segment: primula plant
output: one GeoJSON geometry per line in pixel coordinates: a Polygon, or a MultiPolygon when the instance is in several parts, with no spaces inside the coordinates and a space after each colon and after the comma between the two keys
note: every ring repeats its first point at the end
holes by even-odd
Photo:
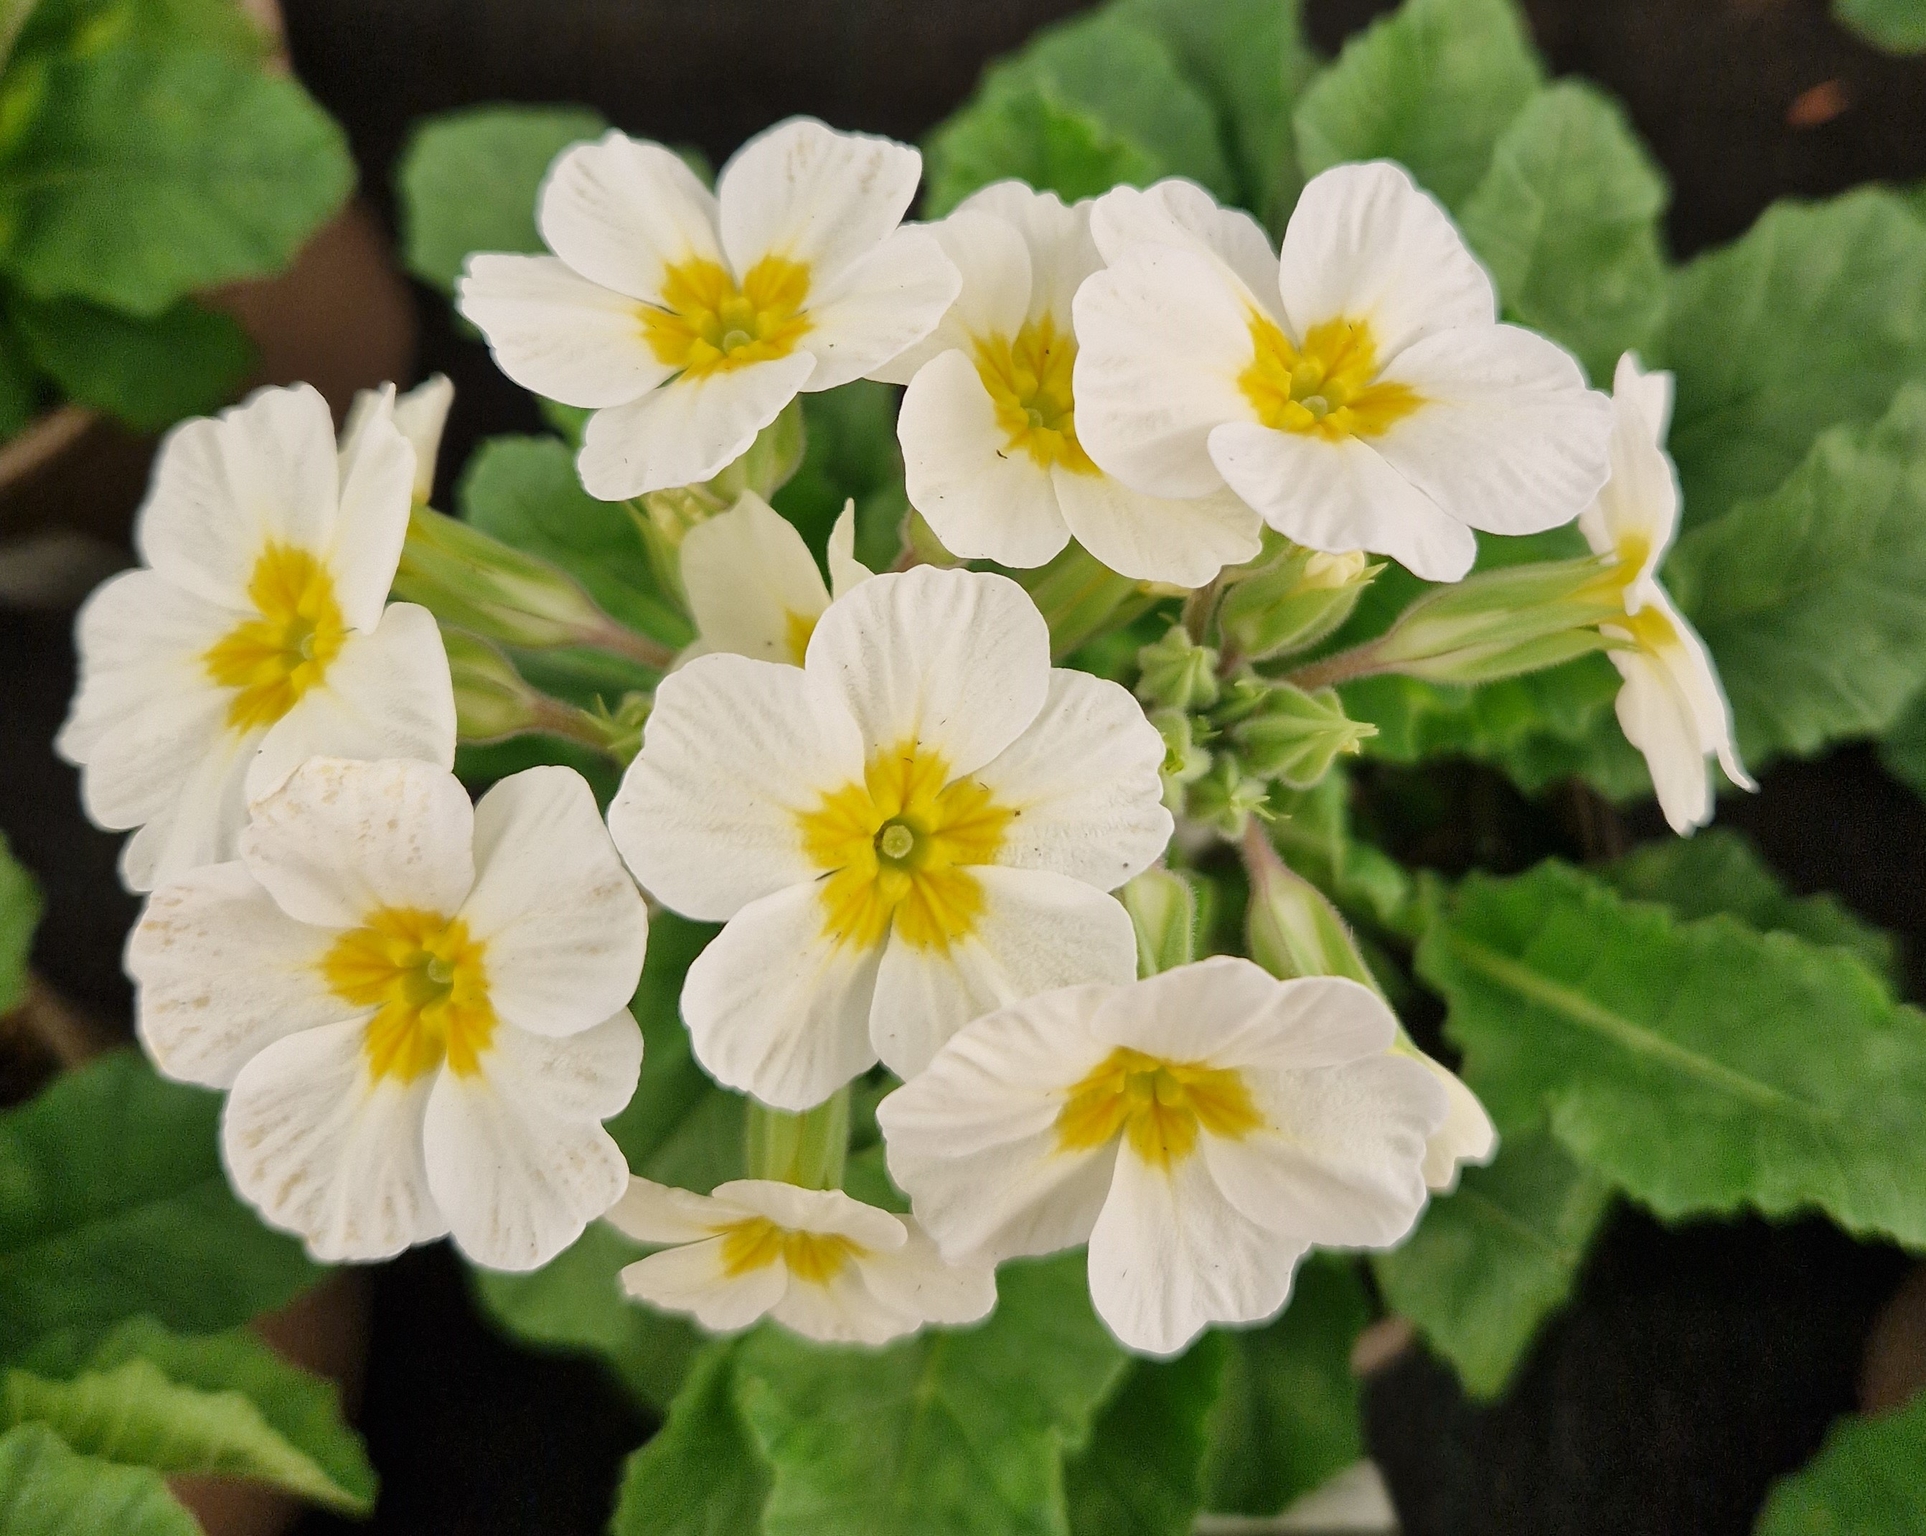
{"type": "MultiPolygon", "coordinates": [[[[569,109],[483,108],[422,125],[399,170],[407,250],[555,429],[487,442],[432,506],[447,383],[363,397],[338,440],[318,395],[274,389],[167,438],[137,531],[142,567],[102,586],[80,616],[81,686],[60,743],[147,906],[128,946],[141,1044],[161,1077],[220,1090],[219,1157],[237,1197],[321,1264],[369,1262],[450,1235],[493,1319],[528,1342],[597,1355],[663,1424],[626,1465],[616,1533],[1182,1533],[1200,1512],[1270,1516],[1362,1454],[1350,1349],[1374,1315],[1400,1314],[1475,1396],[1500,1395],[1617,1201],[1672,1219],[1820,1211],[1849,1232],[1926,1249],[1926,1025],[1896,998],[1892,943],[1824,898],[1793,899],[1735,834],[1700,830],[1763,762],[1873,737],[1915,782],[1926,700],[1926,220],[1882,189],[1772,209],[1742,239],[1680,268],[1664,254],[1665,183],[1614,101],[1581,80],[1549,81],[1509,0],[1412,0],[1324,61],[1284,0],[1115,0],[1001,62],[925,150],[793,118],[759,133],[719,170],[569,109]],[[1580,861],[1419,868],[1414,830],[1451,820],[1449,758],[1584,822],[1580,861]]],[[[1919,1413],[1848,1426],[1760,1526],[1779,1533],[1919,1452],[1919,1413]]],[[[133,1109],[170,1088],[119,1062],[133,1109]]]]}

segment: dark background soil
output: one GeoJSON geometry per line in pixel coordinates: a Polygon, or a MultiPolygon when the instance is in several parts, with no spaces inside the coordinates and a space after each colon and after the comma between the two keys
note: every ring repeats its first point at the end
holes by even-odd
{"type": "MultiPolygon", "coordinates": [[[[1588,1267],[1577,1304],[1551,1325],[1507,1403],[1484,1410],[1463,1403],[1448,1371],[1413,1351],[1372,1380],[1368,1434],[1414,1536],[1611,1532],[1615,1536],[1740,1536],[1771,1479],[1804,1461],[1834,1415],[1850,1409],[1869,1321],[1904,1269],[1898,1254],[1850,1242],[1820,1221],[1773,1228],[1754,1220],[1669,1231],[1636,1212],[1621,1213],[1588,1267]]],[[[296,68],[350,131],[368,195],[391,218],[389,171],[410,122],[425,113],[483,100],[586,101],[638,134],[701,146],[717,163],[746,135],[792,111],[915,139],[966,95],[984,61],[1078,4],[1048,0],[284,0],[296,68]]],[[[1617,91],[1676,184],[1669,236],[1679,256],[1737,235],[1774,196],[1830,193],[1864,180],[1926,178],[1926,66],[1885,59],[1834,28],[1822,0],[1526,0],[1553,69],[1584,72],[1617,91]]],[[[457,1264],[440,1248],[415,1253],[379,1272],[363,1423],[385,1488],[372,1528],[309,1516],[302,1536],[366,1528],[385,1536],[560,1536],[603,1529],[620,1459],[651,1427],[590,1363],[533,1356],[494,1337],[472,1312],[457,1264]]],[[[117,952],[135,909],[111,877],[117,843],[79,822],[75,779],[45,751],[72,685],[67,617],[0,613],[0,825],[49,891],[36,967],[67,994],[115,1018],[129,1007],[117,952]]],[[[1771,770],[1758,797],[1725,801],[1720,819],[1748,831],[1798,890],[1833,889],[1866,917],[1905,936],[1914,996],[1926,980],[1926,808],[1857,748],[1771,770]]],[[[461,390],[442,470],[457,470],[478,436],[537,426],[531,406],[451,324],[440,297],[418,288],[424,368],[448,371],[461,390]]],[[[1307,0],[1312,38],[1327,51],[1388,5],[1368,0],[1307,0]]],[[[1544,839],[1578,853],[1555,810],[1534,821],[1544,839]]]]}

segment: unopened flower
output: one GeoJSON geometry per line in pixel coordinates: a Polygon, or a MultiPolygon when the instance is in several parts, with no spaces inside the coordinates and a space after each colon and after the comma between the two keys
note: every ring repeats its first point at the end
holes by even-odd
{"type": "Polygon", "coordinates": [[[473,255],[458,288],[460,311],[484,332],[500,368],[518,383],[562,403],[596,410],[586,427],[578,469],[589,493],[611,501],[708,480],[743,453],[799,391],[826,390],[872,373],[929,332],[957,292],[957,273],[927,231],[898,226],[915,192],[922,162],[915,149],[880,138],[838,132],[799,117],[752,138],[725,166],[712,194],[671,150],[612,131],[597,143],[573,147],[556,160],[542,189],[537,222],[553,256],[473,255]]]}
{"type": "Polygon", "coordinates": [[[932,1323],[959,1324],[977,1321],[993,1308],[996,1295],[992,1266],[978,1263],[948,1264],[916,1222],[862,1203],[839,1191],[811,1190],[772,1180],[742,1180],[723,1184],[707,1197],[636,1178],[606,1219],[639,1242],[671,1245],[623,1269],[622,1282],[629,1295],[665,1309],[692,1314],[707,1330],[738,1331],[766,1315],[797,1333],[822,1342],[879,1344],[932,1323]]]}
{"type": "Polygon", "coordinates": [[[1620,358],[1615,377],[1609,479],[1579,523],[1594,552],[1616,557],[1612,579],[1624,593],[1625,619],[1601,625],[1600,632],[1621,644],[1608,653],[1624,679],[1615,710],[1627,740],[1645,756],[1662,811],[1674,831],[1685,835],[1712,819],[1713,801],[1706,758],[1714,755],[1735,786],[1756,788],[1737,753],[1729,707],[1706,645],[1658,582],[1657,571],[1677,532],[1681,500],[1675,468],[1664,448],[1671,412],[1672,375],[1642,372],[1633,353],[1620,358]]]}
{"type": "Polygon", "coordinates": [[[477,1263],[517,1271],[546,1263],[623,1193],[628,1175],[624,1157],[599,1122],[625,1107],[637,1082],[642,1039],[625,1006],[638,980],[646,941],[646,909],[609,841],[588,785],[569,768],[535,768],[504,779],[475,806],[454,776],[430,763],[312,760],[255,808],[236,861],[203,867],[155,892],[128,945],[142,1042],[164,1075],[230,1091],[222,1122],[223,1156],[234,1187],[273,1225],[299,1233],[319,1260],[374,1260],[447,1233],[477,1263]]]}
{"type": "Polygon", "coordinates": [[[1446,1116],[1445,1091],[1421,1064],[1390,1052],[1397,1028],[1388,1006],[1358,982],[1326,977],[1278,982],[1249,961],[1218,956],[1125,986],[1079,986],[1033,997],[971,1022],[940,1051],[930,1067],[879,1106],[891,1174],[947,1258],[994,1261],[1089,1243],[1089,1283],[1097,1311],[1126,1346],[1158,1356],[1178,1352],[1207,1325],[1262,1320],[1285,1305],[1295,1265],[1312,1245],[1386,1247],[1408,1232],[1426,1201],[1425,1142],[1446,1116]]]}
{"type": "Polygon", "coordinates": [[[1092,231],[1110,266],[1086,281],[1076,301],[1081,442],[1109,473],[1151,495],[1194,498],[1229,486],[1278,531],[1313,550],[1385,552],[1430,581],[1462,578],[1477,553],[1472,529],[1521,535],[1568,523],[1603,483],[1609,410],[1565,351],[1526,330],[1497,323],[1494,290],[1443,211],[1395,165],[1342,165],[1313,179],[1298,202],[1277,259],[1249,216],[1220,209],[1188,182],[1114,190],[1097,203],[1092,231]]]}
{"type": "Polygon", "coordinates": [[[1164,742],[1123,688],[1083,673],[1050,668],[1047,627],[1020,587],[1002,576],[925,568],[871,578],[832,605],[815,627],[802,669],[726,655],[699,657],[661,683],[642,747],[610,809],[610,831],[644,887],[681,914],[728,924],[691,967],[681,1002],[699,1060],[718,1080],[785,1109],[808,1109],[880,1058],[902,1076],[918,1071],[954,1029],[978,1014],[1031,992],[1094,978],[1125,980],[1135,972],[1135,944],[1125,911],[1107,893],[1153,862],[1173,826],[1159,799],[1164,742]]]}
{"type": "Polygon", "coordinates": [[[453,761],[455,722],[448,668],[434,619],[423,607],[386,602],[408,524],[416,455],[391,420],[391,391],[364,408],[338,451],[327,405],[314,389],[261,389],[240,407],[177,427],[164,442],[134,537],[146,567],[114,577],[92,595],[78,617],[81,684],[55,748],[83,769],[82,790],[90,819],[112,829],[140,828],[122,853],[123,876],[134,889],[148,889],[202,865],[232,858],[248,801],[270,791],[309,756],[418,757],[445,767],[453,761]]]}
{"type": "Polygon", "coordinates": [[[1090,233],[1090,203],[1067,207],[1053,194],[1003,181],[978,193],[932,230],[962,274],[963,291],[934,333],[884,371],[884,376],[909,385],[898,421],[910,499],[948,549],[964,558],[988,558],[1013,567],[1042,566],[1074,537],[1102,563],[1129,577],[1195,588],[1258,550],[1259,518],[1223,488],[1201,498],[1174,500],[1144,495],[1105,473],[1082,448],[1077,433],[1072,371],[1078,356],[1071,301],[1080,283],[1103,264],[1090,233]]]}
{"type": "MultiPolygon", "coordinates": [[[[699,637],[684,657],[721,652],[801,666],[815,626],[833,597],[799,531],[757,495],[747,491],[732,508],[689,529],[680,546],[680,572],[699,637]]],[[[831,532],[828,549],[833,596],[840,597],[873,574],[854,558],[854,502],[848,503],[831,532]]]]}

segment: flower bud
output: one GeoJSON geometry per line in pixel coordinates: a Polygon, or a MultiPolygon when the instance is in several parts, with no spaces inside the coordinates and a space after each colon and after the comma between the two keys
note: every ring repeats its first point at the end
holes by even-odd
{"type": "Polygon", "coordinates": [[[1624,614],[1622,591],[1606,561],[1589,558],[1537,563],[1482,573],[1455,585],[1439,588],[1415,602],[1371,649],[1378,668],[1435,682],[1474,685],[1557,664],[1609,645],[1593,626],[1624,614]]]}
{"type": "Polygon", "coordinates": [[[1226,647],[1237,655],[1257,660],[1304,649],[1328,636],[1350,617],[1363,591],[1384,567],[1370,564],[1362,551],[1335,554],[1313,551],[1283,540],[1277,553],[1255,565],[1255,572],[1230,584],[1217,615],[1226,647]]]}
{"type": "Polygon", "coordinates": [[[444,628],[441,636],[448,659],[456,707],[458,738],[465,742],[492,741],[536,729],[541,719],[540,695],[518,672],[497,646],[460,629],[444,628]]]}
{"type": "Polygon", "coordinates": [[[1247,678],[1238,680],[1226,709],[1212,718],[1223,727],[1244,766],[1257,777],[1276,779],[1295,789],[1308,789],[1322,780],[1340,754],[1356,754],[1362,740],[1378,734],[1376,725],[1349,719],[1334,687],[1308,693],[1286,683],[1247,678]]]}
{"type": "Polygon", "coordinates": [[[1197,739],[1196,721],[1182,710],[1165,708],[1151,711],[1148,718],[1165,740],[1166,754],[1160,771],[1164,788],[1163,801],[1174,815],[1183,813],[1186,788],[1210,770],[1211,754],[1197,739]]]}
{"type": "Polygon", "coordinates": [[[1244,853],[1251,884],[1246,930],[1250,958],[1281,979],[1325,975],[1346,977],[1376,989],[1376,983],[1344,919],[1319,889],[1285,865],[1260,827],[1250,827],[1244,835],[1244,853]]]}
{"type": "Polygon", "coordinates": [[[1232,753],[1214,753],[1209,772],[1190,785],[1186,796],[1185,813],[1191,819],[1233,840],[1244,835],[1252,814],[1265,805],[1269,789],[1268,781],[1247,774],[1232,753]]]}
{"type": "Polygon", "coordinates": [[[1196,644],[1181,625],[1173,625],[1160,640],[1141,648],[1138,653],[1140,676],[1136,690],[1138,697],[1148,704],[1187,712],[1205,709],[1216,703],[1221,690],[1217,674],[1218,654],[1214,649],[1196,644]]]}
{"type": "Polygon", "coordinates": [[[1146,977],[1190,963],[1195,957],[1198,910],[1195,890],[1190,880],[1163,867],[1148,869],[1123,886],[1118,895],[1132,922],[1137,939],[1140,975],[1146,977]]]}

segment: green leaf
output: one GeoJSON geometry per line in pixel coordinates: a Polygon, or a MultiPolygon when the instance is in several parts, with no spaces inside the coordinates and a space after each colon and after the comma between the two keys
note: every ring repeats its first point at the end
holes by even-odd
{"type": "Polygon", "coordinates": [[[1508,314],[1577,352],[1594,380],[1608,384],[1620,353],[1649,346],[1663,317],[1667,279],[1659,223],[1668,199],[1667,183],[1615,101],[1582,82],[1560,82],[1533,97],[1497,140],[1489,169],[1461,210],[1464,236],[1491,272],[1508,314]]]}
{"type": "Polygon", "coordinates": [[[0,158],[0,263],[35,298],[70,296],[137,315],[158,315],[187,294],[221,283],[278,272],[341,205],[353,185],[353,167],[341,131],[295,82],[212,52],[151,52],[125,48],[49,62],[39,107],[0,158]]]}
{"type": "Polygon", "coordinates": [[[1204,1498],[1202,1467],[1207,1445],[1206,1428],[1223,1379],[1231,1336],[1210,1332],[1174,1361],[1134,1361],[1115,1396],[1101,1409],[1084,1451],[1065,1466],[1064,1478],[1072,1536],[1188,1536],[1204,1498]]]}
{"type": "Polygon", "coordinates": [[[230,1194],[218,1154],[219,1095],[159,1080],[136,1052],[114,1051],[60,1077],[34,1100],[0,1117],[0,1360],[13,1359],[30,1341],[57,1329],[103,1329],[131,1315],[147,1314],[183,1332],[216,1332],[283,1304],[320,1275],[293,1239],[267,1230],[230,1194]]]}
{"type": "Polygon", "coordinates": [[[1310,84],[1294,115],[1298,157],[1307,176],[1341,163],[1384,158],[1402,162],[1422,185],[1455,210],[1483,179],[1498,139],[1543,84],[1544,72],[1513,0],[1408,0],[1399,10],[1348,41],[1336,64],[1310,84]]]}
{"type": "Polygon", "coordinates": [[[10,58],[18,61],[41,53],[93,54],[125,45],[154,51],[196,47],[221,52],[241,60],[258,61],[268,53],[269,38],[236,0],[36,0],[10,58]]]}
{"type": "Polygon", "coordinates": [[[1398,1249],[1375,1256],[1372,1265],[1387,1305],[1413,1322],[1433,1351],[1451,1362],[1468,1394],[1487,1399],[1501,1393],[1547,1317],[1563,1305],[1611,1201],[1610,1181],[1576,1161],[1544,1128],[1508,1133],[1490,1167],[1464,1169],[1457,1190],[1433,1200],[1414,1233],[1398,1249]]]}
{"type": "Polygon", "coordinates": [[[1268,1518],[1363,1455],[1358,1385],[1350,1370],[1351,1348],[1371,1317],[1371,1305],[1354,1262],[1336,1255],[1313,1255],[1298,1269],[1288,1307],[1279,1319],[1262,1330],[1225,1332],[1228,1353],[1221,1392],[1209,1426],[1210,1446],[1205,1465],[1206,1507],[1214,1511],[1268,1518]]]}
{"type": "Polygon", "coordinates": [[[611,1527],[611,1536],[743,1536],[762,1529],[761,1515],[771,1487],[771,1475],[734,1402],[734,1363],[740,1346],[733,1341],[710,1344],[696,1359],[658,1434],[627,1460],[611,1527]]]}
{"type": "Polygon", "coordinates": [[[1816,1457],[1800,1471],[1779,1481],[1772,1489],[1756,1525],[1755,1536],[1911,1536],[1926,1527],[1926,1480],[1919,1475],[1926,1464],[1926,1394],[1919,1394],[1906,1406],[1875,1417],[1851,1416],[1836,1421],[1816,1457]]]}
{"type": "Polygon", "coordinates": [[[423,121],[413,131],[396,169],[403,262],[412,275],[450,292],[469,254],[476,252],[540,253],[546,249],[534,223],[538,189],[553,160],[570,145],[599,137],[609,126],[599,114],[583,108],[494,105],[467,109],[423,121]]]}
{"type": "Polygon", "coordinates": [[[1887,772],[1921,796],[1926,798],[1926,692],[1914,698],[1885,736],[1879,747],[1879,758],[1887,772]]]}
{"type": "Polygon", "coordinates": [[[35,366],[25,339],[19,335],[17,329],[0,318],[0,443],[17,434],[31,422],[47,394],[46,381],[35,366]]]}
{"type": "Polygon", "coordinates": [[[1035,87],[1010,85],[985,88],[971,104],[940,126],[927,142],[924,214],[932,219],[945,215],[974,192],[997,181],[1014,178],[1040,190],[1054,191],[1067,202],[1098,196],[1117,184],[1148,185],[1163,174],[1162,164],[1115,133],[1091,113],[1056,101],[1035,87]]]}
{"type": "Polygon", "coordinates": [[[1870,44],[1889,53],[1901,56],[1926,52],[1926,0],[1834,0],[1832,14],[1838,22],[1870,44]]]}
{"type": "Polygon", "coordinates": [[[736,1359],[736,1400],[775,1478],[762,1525],[766,1536],[815,1536],[824,1531],[861,1531],[866,1536],[1006,1536],[1068,1533],[1062,1460],[1085,1445],[1094,1415],[1124,1374],[1127,1359],[1089,1309],[1082,1253],[1004,1267],[999,1276],[1000,1304],[987,1322],[967,1332],[929,1332],[876,1351],[814,1345],[771,1327],[745,1339],[736,1359]]]}
{"type": "Polygon", "coordinates": [[[811,550],[821,557],[834,524],[850,497],[856,500],[856,557],[875,570],[889,569],[901,552],[901,522],[908,508],[902,456],[895,425],[900,391],[894,387],[863,379],[832,390],[802,396],[806,447],[795,475],[771,497],[772,506],[801,531],[811,550]]]}
{"type": "Polygon", "coordinates": [[[257,351],[245,331],[232,318],[185,299],[153,318],[133,317],[78,300],[60,299],[37,303],[26,299],[14,306],[12,317],[40,365],[70,399],[110,415],[137,431],[154,432],[186,417],[211,412],[234,397],[253,368],[257,351]]]}
{"type": "Polygon", "coordinates": [[[1736,505],[1725,516],[1684,536],[1667,563],[1666,579],[1713,652],[1734,712],[1740,751],[1754,765],[1778,751],[1807,755],[1838,739],[1884,733],[1926,685],[1926,385],[1907,385],[1876,426],[1838,426],[1818,437],[1804,463],[1769,497],[1736,505]]]}
{"type": "MultiPolygon", "coordinates": [[[[13,858],[4,834],[0,834],[0,1014],[8,1013],[21,1004],[26,992],[28,959],[31,943],[41,910],[39,889],[30,874],[13,858]]],[[[0,1214],[5,1212],[4,1193],[0,1193],[0,1214]]],[[[0,1192],[7,1186],[0,1184],[0,1192]]]]}
{"type": "Polygon", "coordinates": [[[71,1451],[49,1427],[39,1424],[23,1424],[0,1436],[0,1531],[16,1536],[203,1536],[200,1523],[173,1499],[160,1475],[149,1469],[118,1466],[71,1451]]]}
{"type": "Polygon", "coordinates": [[[1417,953],[1418,974],[1448,1000],[1447,1034],[1464,1050],[1463,1076],[1505,1134],[1546,1123],[1568,1152],[1666,1219],[1753,1209],[1771,1217],[1819,1209],[1849,1231],[1926,1245],[1926,1017],[1893,1003],[1880,982],[1853,955],[1781,932],[1760,934],[1727,914],[1683,923],[1661,905],[1626,902],[1600,880],[1549,861],[1514,879],[1471,876],[1436,920],[1417,953]]]}
{"type": "Polygon", "coordinates": [[[1772,492],[1800,464],[1821,432],[1840,423],[1871,422],[1887,409],[1902,382],[1926,376],[1926,224],[1892,191],[1864,187],[1823,203],[1776,202],[1738,242],[1696,258],[1675,279],[1657,360],[1677,375],[1677,402],[1669,443],[1685,486],[1684,521],[1688,529],[1717,518],[1741,498],[1772,492]]]}

